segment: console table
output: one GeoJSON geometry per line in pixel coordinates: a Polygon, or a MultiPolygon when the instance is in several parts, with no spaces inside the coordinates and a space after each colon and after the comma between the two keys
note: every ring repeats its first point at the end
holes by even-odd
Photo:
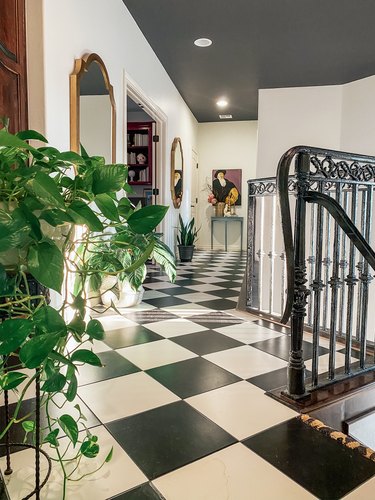
{"type": "Polygon", "coordinates": [[[241,244],[240,249],[242,253],[243,241],[243,217],[235,216],[227,216],[229,217],[219,216],[221,217],[211,216],[211,251],[213,248],[214,224],[214,223],[218,222],[224,224],[225,236],[225,251],[227,251],[228,225],[237,221],[240,225],[241,244]]]}

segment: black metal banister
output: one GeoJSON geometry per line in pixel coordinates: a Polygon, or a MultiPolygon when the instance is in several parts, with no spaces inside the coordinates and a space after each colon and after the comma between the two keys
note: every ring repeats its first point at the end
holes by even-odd
{"type": "MultiPolygon", "coordinates": [[[[321,293],[325,286],[324,298],[322,324],[323,330],[327,330],[329,312],[329,330],[330,334],[328,379],[333,382],[336,376],[335,347],[336,341],[338,300],[343,301],[344,293],[339,294],[339,288],[346,283],[348,290],[345,365],[345,373],[350,375],[354,294],[354,287],[359,280],[357,304],[357,322],[359,350],[359,366],[362,371],[366,370],[366,335],[368,310],[369,284],[373,277],[369,273],[369,266],[375,270],[375,252],[369,243],[373,202],[372,195],[375,185],[375,157],[306,146],[297,146],[288,150],[279,161],[276,180],[287,271],[287,293],[281,322],[286,323],[291,317],[291,344],[288,371],[287,394],[296,399],[306,396],[304,376],[305,370],[302,347],[306,303],[311,291],[306,286],[307,278],[306,261],[310,266],[310,276],[312,276],[312,262],[315,266],[314,279],[310,286],[314,293],[312,298],[314,311],[312,324],[313,340],[312,387],[318,387],[318,369],[321,293]],[[318,206],[316,225],[316,236],[310,237],[310,247],[314,247],[314,238],[316,238],[315,256],[305,257],[306,219],[306,203],[318,206]],[[295,159],[295,190],[296,201],[293,232],[289,198],[290,192],[290,166],[295,159]],[[343,238],[348,237],[350,241],[350,255],[349,262],[341,258],[341,229],[343,238]],[[351,195],[351,219],[341,206],[342,194],[345,190],[351,195]],[[355,225],[359,192],[362,198],[361,232],[355,225]],[[328,214],[334,219],[333,244],[331,238],[330,220],[328,214]],[[360,262],[355,266],[355,248],[360,256],[360,262]],[[346,265],[350,265],[347,278],[343,275],[346,265]],[[326,210],[327,218],[322,218],[322,207],[326,210]],[[324,276],[321,275],[321,265],[325,266],[324,276]],[[336,192],[336,199],[328,195],[336,192]],[[331,306],[328,310],[329,295],[331,299],[331,306]],[[354,266],[360,274],[358,280],[354,266]],[[323,242],[323,225],[326,231],[323,242]],[[323,246],[326,254],[321,254],[323,246]]],[[[342,329],[343,309],[339,315],[338,323],[342,329]]],[[[348,196],[344,195],[345,205],[348,209],[348,196]]]]}

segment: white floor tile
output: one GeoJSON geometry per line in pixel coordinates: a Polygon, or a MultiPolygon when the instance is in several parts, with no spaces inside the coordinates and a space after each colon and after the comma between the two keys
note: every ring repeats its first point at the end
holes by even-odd
{"type": "Polygon", "coordinates": [[[207,330],[207,328],[205,327],[183,318],[179,318],[177,319],[173,319],[162,321],[150,323],[147,324],[147,329],[148,329],[166,338],[169,338],[184,335],[201,331],[207,330]]]}
{"type": "Polygon", "coordinates": [[[115,315],[100,317],[98,318],[101,323],[103,326],[104,330],[113,330],[120,329],[127,326],[133,326],[138,324],[118,314],[113,314],[115,315]]]}
{"type": "MultiPolygon", "coordinates": [[[[124,491],[137,486],[147,481],[145,476],[105,428],[101,426],[92,429],[92,434],[97,435],[101,451],[95,459],[83,459],[77,472],[82,475],[100,466],[113,446],[113,455],[111,461],[103,466],[99,471],[82,479],[78,482],[68,482],[66,499],[79,500],[105,500],[124,491]]],[[[4,476],[11,500],[18,500],[24,497],[34,489],[35,480],[34,475],[34,451],[30,449],[18,452],[12,455],[12,467],[14,471],[12,475],[4,476]]],[[[41,492],[41,500],[62,500],[62,473],[59,465],[54,461],[51,477],[41,492]]],[[[45,475],[47,465],[43,455],[41,461],[41,478],[45,475]]],[[[52,455],[53,450],[46,446],[45,450],[52,455]]],[[[4,457],[0,461],[1,467],[4,471],[4,457]]]]}
{"type": "Polygon", "coordinates": [[[158,290],[145,290],[143,298],[146,299],[152,299],[157,298],[168,297],[169,295],[165,293],[157,291],[158,290]]]}
{"type": "Polygon", "coordinates": [[[197,278],[197,281],[202,281],[205,283],[209,283],[209,284],[213,283],[217,283],[227,281],[225,279],[213,276],[205,276],[201,278],[197,278]]]}
{"type": "Polygon", "coordinates": [[[238,376],[245,379],[287,366],[287,362],[247,345],[235,348],[211,354],[205,355],[203,357],[212,362],[238,376]]]}
{"type": "Polygon", "coordinates": [[[198,355],[186,349],[167,339],[122,348],[117,350],[117,352],[143,370],[145,370],[172,363],[192,358],[198,355]]]}
{"type": "Polygon", "coordinates": [[[193,304],[188,303],[162,308],[164,310],[182,317],[188,317],[204,313],[213,312],[213,310],[202,305],[198,304],[193,304]]]}
{"type": "MultiPolygon", "coordinates": [[[[318,372],[319,374],[323,373],[328,372],[329,358],[329,354],[325,354],[320,356],[319,357],[319,361],[318,372]]],[[[345,362],[345,354],[343,353],[336,352],[335,360],[335,364],[336,368],[338,368],[344,366],[345,362]]],[[[305,361],[305,365],[307,369],[311,371],[312,365],[312,360],[311,359],[305,361]]],[[[358,360],[352,357],[351,360],[352,363],[358,362],[358,360]]]]}
{"type": "Polygon", "coordinates": [[[236,325],[219,328],[215,328],[215,332],[216,331],[234,339],[244,343],[249,344],[278,337],[284,334],[257,325],[252,322],[245,322],[236,325]]]}
{"type": "Polygon", "coordinates": [[[140,372],[80,387],[78,393],[80,397],[103,423],[109,422],[135,414],[173,402],[181,399],[144,372],[140,372]]]}
{"type": "Polygon", "coordinates": [[[296,412],[265,395],[264,391],[246,381],[242,381],[186,399],[187,402],[197,410],[202,413],[239,440],[244,439],[259,432],[284,421],[297,416],[296,412]]]}
{"type": "Polygon", "coordinates": [[[212,300],[217,300],[218,298],[219,297],[206,293],[201,292],[197,292],[195,293],[191,293],[179,295],[174,296],[188,301],[192,303],[203,302],[203,301],[212,300]]]}
{"type": "MultiPolygon", "coordinates": [[[[102,341],[94,341],[90,348],[92,348],[93,352],[97,354],[111,350],[112,350],[109,346],[102,341]]],[[[107,333],[104,334],[107,335],[107,333]]]]}
{"type": "Polygon", "coordinates": [[[153,483],[166,499],[171,500],[301,500],[314,499],[312,495],[304,489],[243,445],[238,443],[154,480],[153,483]]]}

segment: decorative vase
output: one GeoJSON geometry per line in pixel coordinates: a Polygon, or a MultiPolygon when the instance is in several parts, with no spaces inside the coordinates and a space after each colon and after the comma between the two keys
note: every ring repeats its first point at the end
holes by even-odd
{"type": "Polygon", "coordinates": [[[215,212],[215,216],[218,217],[223,217],[224,215],[225,203],[223,202],[218,202],[215,206],[214,204],[215,212]]]}

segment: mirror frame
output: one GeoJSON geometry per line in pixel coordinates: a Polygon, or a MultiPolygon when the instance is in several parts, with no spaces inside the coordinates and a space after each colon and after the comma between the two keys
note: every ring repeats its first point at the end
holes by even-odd
{"type": "Polygon", "coordinates": [[[182,145],[180,137],[175,137],[172,144],[171,151],[171,182],[170,187],[172,200],[174,208],[180,208],[183,196],[183,190],[184,186],[183,184],[184,164],[184,159],[182,145]],[[175,161],[176,151],[179,146],[179,150],[180,149],[182,165],[181,164],[182,177],[181,175],[182,183],[182,189],[181,196],[178,202],[175,194],[175,190],[174,177],[176,168],[175,161]]]}
{"type": "Polygon", "coordinates": [[[112,163],[116,163],[116,107],[114,98],[113,87],[110,82],[109,76],[105,65],[100,56],[94,53],[84,55],[81,59],[75,59],[73,72],[70,75],[70,149],[80,154],[80,82],[84,73],[88,71],[89,66],[94,62],[98,64],[102,73],[105,85],[108,91],[112,110],[112,118],[111,149],[112,163]]]}

